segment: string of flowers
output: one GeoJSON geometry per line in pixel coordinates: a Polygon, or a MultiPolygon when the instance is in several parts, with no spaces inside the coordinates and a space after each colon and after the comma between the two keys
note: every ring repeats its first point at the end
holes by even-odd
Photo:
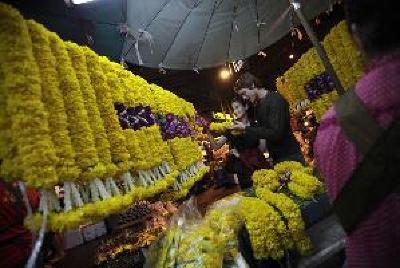
{"type": "Polygon", "coordinates": [[[29,19],[27,23],[32,41],[32,45],[34,56],[38,65],[40,72],[42,92],[42,100],[48,113],[48,119],[51,137],[54,144],[57,156],[59,160],[56,164],[56,170],[60,180],[67,181],[76,180],[81,172],[75,162],[75,153],[73,149],[68,129],[67,115],[65,110],[63,97],[59,87],[59,82],[57,78],[56,61],[51,51],[47,33],[48,31],[41,25],[29,19]]]}
{"type": "Polygon", "coordinates": [[[266,202],[270,205],[276,208],[281,213],[284,218],[289,232],[297,249],[301,255],[307,255],[310,251],[312,246],[310,241],[305,231],[305,226],[304,222],[302,218],[301,211],[298,205],[290,198],[284,194],[280,193],[274,193],[268,189],[259,187],[255,189],[257,197],[266,202]]]}
{"type": "MultiPolygon", "coordinates": [[[[346,23],[343,21],[331,29],[330,33],[325,37],[322,43],[333,66],[337,74],[345,89],[350,89],[363,73],[363,66],[361,57],[354,44],[346,28],[346,23]]],[[[312,48],[304,54],[301,57],[290,69],[277,79],[276,84],[278,90],[288,101],[293,109],[300,102],[307,98],[303,86],[315,76],[323,72],[324,68],[321,61],[317,55],[316,50],[312,48]]],[[[336,98],[334,97],[336,93],[331,92],[329,97],[316,98],[315,102],[319,102],[311,106],[316,106],[318,120],[322,115],[333,102],[336,98]]]]}
{"type": "Polygon", "coordinates": [[[183,171],[187,168],[191,166],[192,164],[196,163],[202,159],[202,155],[197,142],[192,140],[191,138],[176,138],[168,140],[169,147],[174,158],[174,162],[178,169],[178,170],[183,171]]]}
{"type": "Polygon", "coordinates": [[[284,251],[291,248],[289,235],[286,229],[285,223],[282,220],[278,212],[272,207],[260,199],[251,197],[243,197],[240,201],[238,208],[239,213],[242,215],[248,231],[252,247],[254,256],[258,260],[271,258],[277,260],[281,259],[284,255],[284,251]]]}
{"type": "Polygon", "coordinates": [[[232,126],[233,126],[233,122],[211,122],[209,126],[209,130],[212,131],[220,133],[222,133],[224,132],[232,126]]]}
{"type": "Polygon", "coordinates": [[[10,130],[9,134],[12,139],[12,144],[5,149],[12,149],[17,153],[5,159],[14,161],[13,167],[13,172],[7,169],[10,165],[5,165],[10,177],[18,176],[30,185],[37,187],[49,187],[57,183],[58,179],[54,164],[58,162],[54,146],[52,142],[48,125],[48,115],[41,100],[42,98],[40,82],[40,74],[32,53],[32,44],[29,35],[28,29],[22,17],[19,12],[7,5],[0,3],[0,57],[5,64],[1,64],[1,72],[3,77],[0,90],[3,94],[8,96],[7,101],[7,113],[10,119],[10,130]]]}
{"type": "Polygon", "coordinates": [[[64,103],[69,124],[68,128],[70,133],[71,140],[76,154],[76,162],[82,170],[82,174],[81,177],[86,178],[97,176],[97,170],[101,169],[92,131],[89,124],[89,121],[83,98],[75,72],[72,67],[71,60],[66,49],[64,42],[55,34],[49,32],[49,39],[52,52],[56,59],[56,66],[60,88],[64,98],[64,103]]]}
{"type": "Polygon", "coordinates": [[[111,92],[112,98],[114,103],[125,103],[125,87],[121,85],[121,81],[119,77],[118,76],[118,72],[122,71],[123,67],[119,64],[110,61],[107,57],[101,56],[99,58],[104,74],[105,73],[108,82],[117,86],[112,88],[111,92]]]}
{"type": "Polygon", "coordinates": [[[101,116],[97,105],[95,93],[91,83],[86,64],[86,59],[83,48],[71,42],[66,42],[66,47],[70,57],[72,65],[74,69],[80,85],[80,89],[84,100],[85,108],[86,109],[91,129],[94,134],[94,140],[96,149],[100,162],[97,166],[98,167],[93,177],[102,177],[106,175],[108,170],[114,169],[111,158],[110,146],[101,116]]]}
{"type": "Polygon", "coordinates": [[[91,79],[92,86],[96,92],[97,103],[106,131],[111,148],[111,156],[113,162],[122,166],[126,169],[121,172],[127,171],[132,163],[129,163],[130,155],[126,147],[126,140],[115,111],[110,91],[112,90],[109,86],[103,73],[98,57],[94,52],[87,48],[85,50],[88,71],[91,79]]]}
{"type": "Polygon", "coordinates": [[[283,191],[288,190],[301,199],[311,199],[323,192],[323,185],[317,178],[311,175],[312,171],[310,168],[303,167],[300,163],[289,161],[285,162],[282,162],[276,165],[273,170],[258,170],[254,172],[252,176],[255,187],[265,188],[274,192],[277,191],[283,191]]]}

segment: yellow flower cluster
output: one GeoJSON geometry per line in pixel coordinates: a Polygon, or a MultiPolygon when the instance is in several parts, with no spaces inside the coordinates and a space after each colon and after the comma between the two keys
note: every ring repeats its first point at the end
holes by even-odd
{"type": "Polygon", "coordinates": [[[32,53],[32,45],[28,29],[21,15],[17,11],[0,2],[0,37],[1,77],[0,90],[2,97],[6,97],[6,100],[2,100],[2,117],[7,116],[9,121],[5,122],[9,130],[1,144],[5,146],[5,142],[12,142],[7,144],[2,156],[6,166],[2,166],[2,171],[8,172],[7,176],[20,176],[31,185],[48,187],[55,184],[58,180],[54,163],[59,163],[50,134],[48,123],[48,115],[41,100],[42,96],[39,70],[32,53]]]}
{"type": "Polygon", "coordinates": [[[107,86],[107,81],[100,63],[99,58],[94,52],[89,49],[85,49],[86,60],[87,62],[87,67],[91,80],[92,86],[95,91],[97,99],[97,104],[99,108],[100,114],[103,120],[106,131],[111,148],[111,156],[114,163],[121,165],[125,169],[121,171],[129,170],[130,166],[129,160],[130,156],[127,149],[125,136],[121,127],[113,105],[113,101],[110,89],[114,89],[108,84],[107,86]]]}
{"type": "Polygon", "coordinates": [[[222,133],[226,131],[228,129],[233,126],[233,122],[211,122],[209,127],[210,131],[219,132],[217,133],[222,133]]]}
{"type": "Polygon", "coordinates": [[[328,110],[337,99],[338,95],[336,91],[332,91],[332,92],[323,95],[315,101],[311,102],[310,106],[312,109],[318,121],[320,121],[325,112],[328,110]]]}
{"type": "Polygon", "coordinates": [[[88,116],[84,103],[83,97],[75,71],[72,67],[71,60],[66,49],[65,43],[55,34],[49,32],[50,48],[57,61],[56,68],[60,85],[60,89],[64,98],[64,103],[69,124],[68,128],[75,151],[76,157],[76,162],[81,169],[83,173],[91,174],[93,167],[95,167],[99,164],[99,160],[96,149],[92,129],[90,128],[88,116]]]}
{"type": "MultiPolygon", "coordinates": [[[[114,102],[121,102],[128,106],[149,105],[158,113],[168,113],[189,117],[195,114],[193,105],[155,85],[150,85],[143,79],[130,73],[117,64],[97,55],[88,48],[64,41],[41,25],[33,21],[25,21],[18,11],[5,4],[0,4],[0,55],[2,59],[0,66],[0,154],[1,163],[0,175],[11,180],[19,179],[34,187],[48,189],[52,199],[48,202],[51,210],[58,210],[52,186],[63,184],[69,197],[65,199],[65,213],[50,213],[50,225],[52,229],[59,230],[76,227],[80,223],[94,220],[124,208],[126,203],[161,193],[174,184],[182,172],[189,172],[182,184],[182,192],[187,191],[206,171],[205,167],[194,173],[186,170],[201,159],[201,152],[194,141],[184,139],[172,142],[173,146],[162,140],[160,128],[156,125],[136,131],[131,129],[123,130],[120,125],[118,115],[114,108],[114,102]],[[123,180],[126,194],[121,195],[114,178],[123,180]],[[79,190],[89,187],[91,192],[90,198],[79,190]],[[137,185],[134,185],[131,174],[137,175],[137,185]],[[171,154],[172,146],[174,150],[175,156],[171,154]],[[174,162],[180,166],[179,172],[174,162]]],[[[38,213],[29,221],[33,222],[42,217],[38,213]]]]}
{"type": "Polygon", "coordinates": [[[63,96],[59,89],[59,82],[57,78],[56,64],[56,60],[51,51],[48,38],[47,31],[43,26],[31,20],[30,19],[27,23],[32,41],[32,47],[34,56],[39,68],[41,81],[42,93],[42,100],[48,113],[48,119],[51,137],[55,147],[57,157],[59,161],[55,164],[58,176],[62,179],[67,181],[76,180],[81,172],[75,162],[75,153],[73,149],[68,129],[68,122],[64,104],[63,96]]]}
{"type": "Polygon", "coordinates": [[[256,170],[252,176],[255,187],[266,188],[274,192],[275,191],[282,190],[287,187],[290,192],[302,199],[311,199],[323,192],[323,187],[322,182],[312,175],[312,168],[303,167],[299,162],[286,161],[288,162],[282,162],[276,165],[273,170],[256,170]]]}
{"type": "Polygon", "coordinates": [[[86,179],[92,179],[95,177],[102,177],[106,174],[113,168],[111,158],[110,146],[97,103],[95,92],[92,86],[89,74],[87,69],[86,58],[83,49],[79,46],[71,42],[66,42],[66,47],[71,59],[72,66],[74,69],[80,85],[80,89],[84,100],[85,108],[86,109],[91,129],[94,135],[94,141],[99,159],[102,165],[98,165],[98,168],[86,179]]]}
{"type": "Polygon", "coordinates": [[[174,162],[178,170],[182,171],[186,169],[193,164],[196,163],[202,159],[202,154],[200,150],[197,142],[188,137],[189,138],[176,138],[168,140],[168,143],[170,147],[170,150],[174,158],[174,162]]]}
{"type": "Polygon", "coordinates": [[[266,259],[270,257],[276,260],[281,259],[284,255],[284,251],[290,248],[290,234],[287,232],[285,224],[278,213],[274,208],[258,198],[248,197],[243,197],[239,203],[238,210],[244,219],[250,238],[253,250],[254,256],[257,259],[266,259]]]}
{"type": "Polygon", "coordinates": [[[298,205],[290,198],[284,194],[280,193],[274,193],[268,189],[259,187],[255,189],[257,197],[279,210],[281,214],[284,218],[289,232],[294,243],[297,249],[301,255],[305,255],[309,253],[311,249],[311,242],[305,232],[305,226],[304,222],[302,218],[301,211],[298,205]]]}
{"type": "Polygon", "coordinates": [[[132,158],[133,166],[135,170],[147,170],[153,167],[158,166],[164,161],[168,162],[169,164],[173,166],[173,159],[170,153],[169,148],[167,143],[163,141],[160,130],[158,125],[153,125],[153,126],[141,128],[140,130],[135,131],[131,129],[124,130],[125,137],[128,142],[127,145],[128,150],[131,154],[132,158]]]}
{"type": "MultiPolygon", "coordinates": [[[[349,89],[354,86],[355,82],[359,79],[363,72],[363,66],[361,57],[354,44],[347,30],[346,23],[343,21],[333,27],[322,43],[333,66],[337,74],[345,89],[349,89]]],[[[323,65],[316,52],[314,47],[307,52],[282,76],[277,79],[276,84],[278,90],[288,101],[294,109],[297,103],[307,98],[304,86],[310,79],[324,71],[323,65]]],[[[320,109],[317,114],[321,114],[326,111],[327,106],[331,105],[334,98],[324,98],[316,108],[320,109]]]]}
{"type": "MultiPolygon", "coordinates": [[[[57,213],[53,212],[49,214],[49,224],[48,229],[55,232],[63,232],[67,230],[72,230],[76,229],[81,225],[95,222],[111,214],[120,212],[125,210],[135,202],[143,199],[148,198],[166,191],[168,187],[173,184],[178,173],[176,170],[168,175],[163,179],[148,187],[136,187],[131,191],[123,195],[114,196],[97,202],[85,204],[84,206],[62,213],[57,213]]],[[[42,214],[37,213],[25,219],[25,225],[32,230],[39,230],[42,222],[42,214]]]]}

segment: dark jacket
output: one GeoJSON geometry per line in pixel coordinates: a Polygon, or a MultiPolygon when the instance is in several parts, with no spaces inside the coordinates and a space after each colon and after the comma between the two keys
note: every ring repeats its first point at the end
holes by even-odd
{"type": "Polygon", "coordinates": [[[271,156],[274,160],[275,163],[285,161],[296,161],[304,163],[304,159],[301,153],[300,147],[293,134],[290,124],[290,119],[289,106],[286,100],[277,92],[269,92],[255,107],[255,118],[257,121],[257,126],[246,127],[245,133],[257,139],[265,139],[271,156]]]}

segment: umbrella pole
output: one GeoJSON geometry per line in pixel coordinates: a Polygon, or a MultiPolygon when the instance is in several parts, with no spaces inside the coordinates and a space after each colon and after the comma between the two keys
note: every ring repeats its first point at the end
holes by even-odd
{"type": "Polygon", "coordinates": [[[300,20],[306,32],[317,52],[322,61],[323,64],[326,70],[334,81],[338,94],[340,95],[344,94],[345,91],[329,59],[324,48],[323,47],[320,43],[315,33],[308,22],[306,18],[302,12],[300,3],[290,0],[290,3],[293,7],[296,14],[300,20]]]}

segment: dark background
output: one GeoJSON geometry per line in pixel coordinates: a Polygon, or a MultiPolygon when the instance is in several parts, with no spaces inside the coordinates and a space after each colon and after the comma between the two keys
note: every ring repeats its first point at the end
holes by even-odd
{"type": "MultiPolygon", "coordinates": [[[[122,37],[117,34],[115,29],[124,18],[119,7],[121,0],[96,0],[96,5],[100,5],[102,9],[90,4],[80,5],[74,8],[67,8],[63,0],[1,0],[16,7],[27,19],[31,18],[45,25],[49,30],[57,32],[63,40],[71,40],[81,45],[88,45],[100,55],[107,55],[110,59],[118,61],[120,52],[122,48],[122,37]],[[88,36],[93,38],[92,43],[88,36]]],[[[222,107],[227,107],[232,96],[232,85],[239,74],[235,74],[228,80],[223,81],[218,77],[221,67],[198,71],[198,74],[193,71],[180,71],[166,70],[166,74],[162,74],[158,69],[151,69],[139,66],[129,65],[129,69],[134,73],[141,76],[151,83],[155,83],[185,99],[193,103],[199,111],[207,113],[211,111],[221,111],[222,107]]],[[[288,34],[272,46],[265,49],[266,57],[254,55],[245,60],[245,68],[257,76],[267,89],[275,89],[275,80],[292,66],[312,45],[303,28],[298,27],[302,34],[302,41],[296,36],[288,34]],[[290,54],[294,55],[294,59],[289,59],[290,54]]],[[[335,5],[333,11],[325,13],[310,21],[321,41],[331,28],[344,18],[343,5],[335,5]]]]}

